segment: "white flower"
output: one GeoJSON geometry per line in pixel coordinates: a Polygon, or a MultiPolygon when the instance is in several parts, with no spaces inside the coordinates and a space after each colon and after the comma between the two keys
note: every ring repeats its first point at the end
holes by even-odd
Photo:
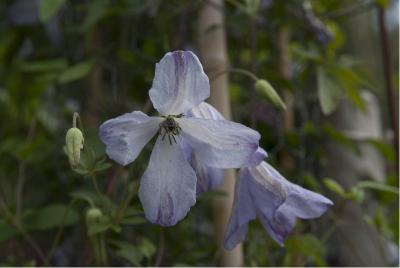
{"type": "Polygon", "coordinates": [[[154,107],[162,116],[150,117],[138,110],[107,121],[100,126],[100,138],[106,145],[106,151],[109,157],[122,165],[126,165],[134,161],[145,145],[158,133],[157,140],[150,157],[150,162],[141,180],[139,194],[146,216],[151,222],[166,226],[174,225],[186,215],[191,207],[196,201],[196,174],[183,152],[183,145],[188,144],[193,150],[200,161],[205,162],[209,166],[220,168],[238,168],[245,164],[257,149],[260,137],[259,133],[240,124],[229,121],[187,117],[186,113],[209,97],[210,92],[209,81],[198,58],[191,51],[177,51],[167,53],[156,66],[155,77],[149,95],[154,107]]]}

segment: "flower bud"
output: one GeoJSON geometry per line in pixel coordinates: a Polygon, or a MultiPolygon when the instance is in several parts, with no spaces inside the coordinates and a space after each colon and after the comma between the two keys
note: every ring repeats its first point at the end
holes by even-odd
{"type": "Polygon", "coordinates": [[[263,79],[260,79],[256,81],[255,86],[256,90],[265,97],[269,100],[277,107],[281,109],[286,109],[286,107],[284,103],[278,94],[270,84],[270,83],[263,79]]]}
{"type": "Polygon", "coordinates": [[[79,164],[80,160],[80,151],[83,147],[84,140],[82,132],[78,129],[78,128],[74,127],[68,130],[66,136],[66,152],[68,156],[71,167],[75,167],[79,164]]]}
{"type": "Polygon", "coordinates": [[[103,216],[103,215],[102,211],[99,208],[93,207],[87,210],[85,218],[86,218],[86,223],[89,224],[93,223],[100,222],[103,216]]]}

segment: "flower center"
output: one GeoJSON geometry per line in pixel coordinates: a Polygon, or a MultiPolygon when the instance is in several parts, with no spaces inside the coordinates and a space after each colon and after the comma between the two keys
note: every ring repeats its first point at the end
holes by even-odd
{"type": "Polygon", "coordinates": [[[167,136],[170,143],[172,146],[172,142],[178,143],[177,142],[175,136],[179,136],[182,130],[178,123],[174,118],[178,118],[182,117],[182,114],[179,115],[175,115],[161,116],[166,119],[165,120],[159,124],[160,128],[159,132],[162,136],[162,140],[163,142],[166,136],[167,136]]]}

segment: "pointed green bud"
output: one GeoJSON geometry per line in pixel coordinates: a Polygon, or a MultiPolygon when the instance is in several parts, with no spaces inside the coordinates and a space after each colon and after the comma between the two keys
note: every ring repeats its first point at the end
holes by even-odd
{"type": "Polygon", "coordinates": [[[277,107],[277,108],[285,110],[286,106],[278,94],[268,81],[267,81],[263,79],[256,80],[255,87],[257,91],[257,92],[265,97],[277,107]]]}
{"type": "Polygon", "coordinates": [[[86,223],[89,224],[101,222],[103,215],[102,211],[99,208],[93,207],[87,210],[85,218],[86,219],[86,223]]]}
{"type": "Polygon", "coordinates": [[[84,140],[82,132],[78,129],[78,128],[74,127],[68,130],[66,134],[66,147],[65,145],[66,152],[68,156],[70,164],[72,167],[76,167],[80,162],[80,150],[83,148],[84,140]]]}

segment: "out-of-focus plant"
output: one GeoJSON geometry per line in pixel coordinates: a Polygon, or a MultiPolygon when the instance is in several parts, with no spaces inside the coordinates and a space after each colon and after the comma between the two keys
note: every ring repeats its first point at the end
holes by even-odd
{"type": "MultiPolygon", "coordinates": [[[[57,265],[178,265],[209,266],[217,264],[213,234],[210,200],[222,195],[214,190],[200,196],[198,202],[186,219],[173,228],[160,228],[146,222],[137,194],[137,189],[152,147],[147,145],[135,165],[122,168],[107,161],[104,148],[97,136],[97,127],[84,118],[93,112],[100,121],[133,110],[144,110],[152,115],[147,95],[153,76],[154,63],[167,51],[178,49],[195,49],[196,39],[194,21],[201,1],[85,1],[16,0],[0,2],[0,86],[0,264],[25,266],[46,264],[57,265]],[[65,132],[71,127],[70,120],[75,110],[81,114],[85,129],[78,125],[84,139],[83,150],[75,150],[76,130],[72,140],[72,167],[62,148],[66,141],[65,132]],[[101,99],[95,112],[88,110],[88,102],[97,98],[101,99]],[[90,92],[97,84],[101,84],[100,97],[90,92]]],[[[296,159],[296,169],[281,171],[296,183],[315,191],[331,193],[338,198],[360,201],[373,195],[378,202],[373,214],[365,217],[386,237],[398,242],[398,176],[390,173],[385,182],[363,181],[348,189],[331,180],[323,180],[322,167],[327,163],[321,143],[330,140],[356,154],[358,149],[354,142],[326,123],[326,116],[334,112],[341,97],[345,97],[363,111],[365,105],[360,97],[360,88],[377,89],[377,83],[361,68],[363,62],[343,53],[346,37],[341,21],[358,12],[375,9],[375,1],[275,1],[225,1],[228,49],[231,66],[227,71],[240,68],[251,74],[244,76],[231,72],[230,94],[235,121],[254,126],[262,135],[261,146],[269,152],[272,164],[279,163],[276,154],[285,149],[296,159]],[[289,44],[292,79],[283,79],[277,70],[278,49],[275,35],[282,26],[290,27],[292,35],[289,44]],[[282,89],[288,89],[295,97],[296,125],[292,131],[283,132],[280,108],[284,107],[282,89]]],[[[257,266],[306,265],[319,266],[332,265],[326,242],[338,220],[330,212],[327,218],[312,222],[300,221],[282,249],[268,237],[260,223],[250,223],[248,236],[244,244],[245,264],[257,266]]],[[[395,162],[395,151],[383,140],[365,140],[383,155],[388,165],[395,162]]],[[[384,6],[390,1],[377,1],[384,6]]]]}

